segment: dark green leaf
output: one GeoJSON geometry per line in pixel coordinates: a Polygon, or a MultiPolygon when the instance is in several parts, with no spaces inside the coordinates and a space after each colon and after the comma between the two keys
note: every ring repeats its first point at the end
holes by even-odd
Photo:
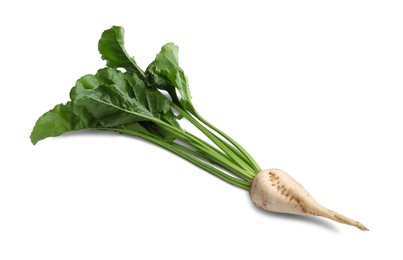
{"type": "Polygon", "coordinates": [[[157,55],[155,59],[148,67],[146,71],[147,76],[155,83],[156,87],[167,91],[176,103],[178,99],[176,93],[176,89],[179,91],[181,99],[180,102],[184,107],[189,109],[192,107],[191,102],[191,97],[189,89],[187,77],[185,75],[183,70],[179,67],[178,58],[178,47],[172,43],[168,43],[162,47],[161,51],[157,55]]]}
{"type": "Polygon", "coordinates": [[[77,106],[72,102],[68,102],[65,104],[60,104],[55,106],[54,108],[43,115],[38,119],[33,129],[30,137],[33,144],[35,144],[39,141],[48,137],[53,137],[58,136],[66,132],[91,128],[98,127],[98,122],[94,118],[81,107],[77,106]]]}
{"type": "Polygon", "coordinates": [[[86,75],[79,79],[70,92],[71,101],[64,105],[59,105],[47,113],[38,120],[33,130],[31,137],[33,144],[47,137],[60,135],[65,132],[93,128],[124,128],[130,126],[131,128],[144,129],[150,134],[169,141],[173,141],[177,137],[169,131],[165,130],[159,125],[154,122],[143,123],[152,120],[159,122],[165,122],[175,127],[179,128],[176,118],[171,109],[169,100],[156,89],[148,88],[144,82],[133,72],[123,72],[110,68],[105,68],[100,70],[94,75],[86,75]]]}
{"type": "Polygon", "coordinates": [[[107,61],[107,66],[111,68],[123,68],[129,71],[133,71],[139,75],[144,77],[144,73],[142,71],[138,66],[133,58],[129,56],[125,49],[124,44],[124,29],[119,26],[114,26],[109,29],[103,32],[100,39],[98,43],[98,49],[101,55],[102,55],[102,59],[107,61]]]}

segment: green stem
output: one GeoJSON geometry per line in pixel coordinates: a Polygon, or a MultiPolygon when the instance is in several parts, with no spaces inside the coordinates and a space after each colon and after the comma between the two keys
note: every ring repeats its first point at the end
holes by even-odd
{"type": "MultiPolygon", "coordinates": [[[[221,138],[214,134],[215,133],[209,132],[216,137],[218,141],[219,139],[223,145],[224,145],[234,153],[238,156],[238,158],[242,159],[245,163],[244,165],[245,169],[246,170],[250,172],[255,172],[255,170],[249,165],[250,163],[245,156],[241,153],[234,147],[230,144],[227,142],[223,140],[221,140],[221,138]]],[[[235,162],[238,162],[238,160],[234,161],[232,158],[226,157],[228,158],[235,162]]],[[[220,152],[226,156],[227,156],[226,154],[220,151],[220,152]]]]}
{"type": "Polygon", "coordinates": [[[175,146],[166,142],[149,135],[135,131],[127,129],[111,128],[104,128],[103,130],[112,130],[121,133],[139,137],[157,145],[170,151],[190,162],[203,169],[209,172],[219,178],[233,185],[243,189],[248,190],[249,188],[249,182],[231,176],[206,163],[186,152],[182,150],[184,147],[179,144],[175,144],[175,146]]]}
{"type": "MultiPolygon", "coordinates": [[[[209,162],[209,163],[214,164],[227,170],[229,170],[228,169],[222,166],[220,161],[216,158],[208,154],[196,149],[196,150],[193,149],[189,147],[173,142],[172,144],[173,146],[183,150],[186,152],[195,156],[209,162]]],[[[244,180],[249,182],[252,180],[249,178],[242,177],[236,174],[235,175],[244,180]]],[[[233,172],[230,173],[234,174],[233,172]]]]}
{"type": "Polygon", "coordinates": [[[173,107],[190,122],[195,126],[204,134],[215,144],[221,149],[231,158],[241,167],[244,169],[246,175],[251,179],[255,176],[255,172],[251,170],[250,166],[242,160],[240,160],[240,157],[233,150],[228,148],[223,142],[206,128],[202,125],[189,114],[180,108],[176,105],[172,103],[171,104],[172,108],[173,107]]]}
{"type": "MultiPolygon", "coordinates": [[[[214,158],[215,163],[226,169],[241,178],[247,180],[251,180],[251,177],[246,173],[244,169],[241,168],[236,164],[233,161],[220,151],[216,149],[208,144],[195,142],[192,142],[193,139],[189,140],[182,137],[179,137],[180,140],[185,142],[199,150],[205,155],[204,157],[214,158]]],[[[195,137],[193,137],[197,140],[199,138],[195,137]]]]}
{"type": "Polygon", "coordinates": [[[145,115],[132,111],[124,109],[115,105],[98,99],[93,99],[106,105],[111,106],[117,109],[125,112],[131,114],[144,118],[144,119],[155,123],[161,126],[165,127],[165,129],[175,134],[180,138],[186,142],[190,143],[192,145],[197,146],[197,148],[210,155],[217,158],[222,164],[220,165],[222,166],[240,177],[244,179],[248,179],[249,180],[253,178],[253,174],[250,173],[241,168],[233,161],[221,155],[219,151],[206,142],[201,139],[190,134],[182,130],[163,121],[153,117],[145,115]]]}
{"type": "MultiPolygon", "coordinates": [[[[228,155],[223,152],[224,151],[219,150],[213,146],[208,143],[204,141],[203,140],[203,145],[205,145],[210,149],[212,149],[218,153],[223,157],[224,157],[229,160],[231,160],[235,165],[237,162],[237,160],[233,160],[235,159],[229,157],[228,155]]],[[[189,132],[185,131],[188,134],[196,139],[200,139],[198,137],[189,132]]],[[[247,169],[250,171],[253,171],[252,168],[247,169]]],[[[216,138],[218,138],[217,135],[216,138]]],[[[230,146],[229,148],[231,148],[230,146]]]]}
{"type": "Polygon", "coordinates": [[[203,118],[194,108],[193,110],[193,114],[191,111],[191,113],[203,123],[222,136],[238,149],[242,154],[250,163],[253,168],[256,172],[254,173],[257,173],[261,171],[260,167],[250,154],[238,143],[228,135],[227,134],[216,127],[203,118]]]}

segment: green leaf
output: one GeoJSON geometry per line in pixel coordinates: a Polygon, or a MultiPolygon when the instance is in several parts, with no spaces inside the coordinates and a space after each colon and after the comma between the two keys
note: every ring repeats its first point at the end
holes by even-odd
{"type": "Polygon", "coordinates": [[[98,49],[101,55],[102,55],[102,59],[107,61],[107,66],[111,68],[123,68],[129,71],[133,71],[144,78],[144,73],[138,66],[133,58],[129,56],[125,49],[124,44],[124,29],[119,26],[112,26],[110,29],[106,30],[102,33],[101,37],[98,43],[98,49]]]}
{"type": "Polygon", "coordinates": [[[65,104],[57,104],[54,108],[43,115],[38,119],[32,131],[30,138],[32,143],[35,144],[39,141],[48,137],[53,137],[58,136],[66,132],[91,128],[98,126],[98,122],[88,113],[81,107],[77,106],[72,102],[68,102],[65,104]]]}
{"type": "Polygon", "coordinates": [[[131,128],[142,129],[142,128],[150,134],[170,142],[176,139],[176,135],[160,126],[156,122],[164,122],[179,129],[179,125],[171,109],[169,100],[161,93],[156,89],[149,88],[134,72],[122,72],[115,69],[107,68],[102,68],[94,75],[86,75],[79,79],[71,90],[70,95],[71,100],[65,105],[57,105],[55,108],[39,118],[32,132],[31,139],[34,144],[39,141],[47,137],[60,135],[66,132],[76,130],[100,128],[127,128],[129,125],[131,128]],[[155,122],[147,122],[151,120],[155,122]]]}
{"type": "Polygon", "coordinates": [[[189,89],[187,77],[185,76],[184,71],[180,68],[178,60],[178,52],[179,48],[172,43],[168,43],[162,47],[160,52],[157,55],[155,59],[148,67],[146,71],[146,74],[156,86],[157,88],[165,90],[169,93],[175,103],[177,103],[178,99],[176,93],[176,89],[179,91],[181,99],[180,100],[180,104],[177,104],[189,109],[192,107],[191,101],[191,97],[189,89]]]}
{"type": "Polygon", "coordinates": [[[92,76],[87,75],[80,79],[72,90],[70,94],[72,100],[76,104],[83,107],[87,111],[95,118],[99,121],[100,125],[104,127],[115,127],[121,125],[138,121],[143,118],[125,112],[124,110],[136,111],[147,116],[152,116],[152,114],[135,100],[130,98],[128,94],[124,90],[127,86],[124,84],[118,85],[110,79],[116,78],[115,79],[118,84],[124,82],[124,77],[122,72],[107,68],[99,71],[96,75],[92,76]],[[88,83],[88,78],[94,77],[98,80],[93,80],[91,81],[97,84],[89,85],[82,84],[83,82],[88,83]],[[123,81],[120,81],[119,74],[123,81]],[[104,76],[109,77],[111,78],[105,78],[104,76]]]}
{"type": "MultiPolygon", "coordinates": [[[[135,73],[129,72],[124,73],[114,69],[108,68],[100,69],[94,76],[89,75],[85,76],[79,80],[71,92],[71,98],[75,103],[80,105],[84,108],[105,127],[114,127],[135,122],[144,121],[148,121],[152,118],[169,123],[180,128],[173,113],[168,99],[161,93],[157,89],[149,88],[135,73]],[[91,86],[88,82],[94,83],[91,86]],[[98,80],[91,79],[94,77],[98,80]]],[[[152,128],[161,128],[157,125],[152,128]]]]}

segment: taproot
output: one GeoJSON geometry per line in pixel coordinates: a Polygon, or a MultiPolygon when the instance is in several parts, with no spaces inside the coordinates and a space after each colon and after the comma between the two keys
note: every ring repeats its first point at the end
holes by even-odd
{"type": "Polygon", "coordinates": [[[255,176],[250,187],[249,193],[251,199],[256,206],[265,210],[273,212],[293,214],[299,215],[318,216],[324,217],[341,223],[354,226],[362,230],[368,230],[365,226],[360,223],[324,207],[317,203],[301,184],[299,183],[285,172],[279,169],[268,169],[260,172],[255,176]]]}

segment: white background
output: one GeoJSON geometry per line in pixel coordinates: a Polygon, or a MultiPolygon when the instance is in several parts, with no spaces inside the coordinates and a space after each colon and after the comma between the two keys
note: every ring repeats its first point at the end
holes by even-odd
{"type": "Polygon", "coordinates": [[[402,259],[400,237],[402,233],[403,115],[403,6],[401,1],[139,1],[15,1],[0,3],[1,138],[0,191],[0,259],[294,259],[298,257],[313,259],[402,259]],[[127,49],[144,69],[163,45],[171,40],[180,46],[180,62],[189,79],[194,102],[202,114],[245,146],[263,168],[276,167],[284,169],[304,185],[319,202],[366,225],[372,231],[366,232],[320,218],[296,217],[266,213],[256,209],[249,200],[247,192],[230,186],[167,152],[137,139],[106,133],[78,133],[45,140],[33,147],[28,137],[37,118],[56,104],[67,101],[69,90],[80,76],[93,72],[105,65],[97,51],[97,42],[102,31],[114,25],[125,26],[127,49]]]}

